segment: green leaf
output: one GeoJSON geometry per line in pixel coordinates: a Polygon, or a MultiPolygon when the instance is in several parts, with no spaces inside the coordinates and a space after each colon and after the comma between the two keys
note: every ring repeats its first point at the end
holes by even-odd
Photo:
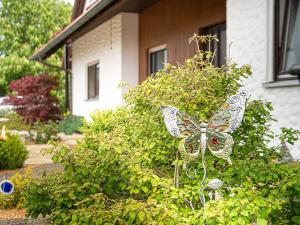
{"type": "Polygon", "coordinates": [[[292,221],[297,224],[300,224],[300,216],[294,216],[293,218],[292,216],[292,221]]]}
{"type": "Polygon", "coordinates": [[[267,225],[268,223],[268,221],[266,219],[262,218],[257,218],[257,224],[260,225],[267,225]]]}
{"type": "Polygon", "coordinates": [[[148,193],[148,188],[144,186],[143,186],[140,188],[144,191],[142,192],[148,193]]]}
{"type": "Polygon", "coordinates": [[[138,219],[139,217],[140,221],[144,221],[145,215],[143,211],[140,211],[138,214],[138,219]]]}

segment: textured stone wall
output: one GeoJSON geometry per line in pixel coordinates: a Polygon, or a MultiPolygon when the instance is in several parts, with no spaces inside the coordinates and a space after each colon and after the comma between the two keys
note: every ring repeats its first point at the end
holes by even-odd
{"type": "MultiPolygon", "coordinates": [[[[277,133],[281,127],[292,127],[296,129],[300,129],[300,86],[279,87],[267,88],[263,84],[273,80],[273,65],[274,49],[273,45],[274,31],[273,27],[274,25],[274,0],[227,0],[227,44],[231,43],[230,51],[230,57],[240,65],[249,64],[253,67],[253,77],[246,81],[246,88],[250,93],[252,99],[263,99],[272,102],[274,107],[274,116],[279,122],[271,125],[277,133]]],[[[300,141],[294,146],[289,146],[290,152],[295,159],[300,159],[300,141]]],[[[274,140],[273,144],[279,143],[274,140]]]]}

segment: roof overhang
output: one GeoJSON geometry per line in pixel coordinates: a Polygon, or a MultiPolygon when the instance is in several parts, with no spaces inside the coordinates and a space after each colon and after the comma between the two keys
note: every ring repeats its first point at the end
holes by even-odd
{"type": "Polygon", "coordinates": [[[73,21],[65,28],[54,36],[48,43],[38,50],[35,54],[30,57],[30,61],[31,60],[43,61],[66,43],[72,42],[83,35],[106,21],[115,15],[121,12],[133,12],[138,13],[150,6],[158,2],[160,0],[100,0],[92,7],[87,11],[82,14],[73,21]]]}
{"type": "Polygon", "coordinates": [[[90,9],[73,21],[65,28],[54,36],[49,42],[40,49],[33,55],[30,58],[30,60],[34,60],[41,61],[48,57],[63,45],[69,38],[72,34],[79,30],[82,26],[83,25],[89,21],[98,14],[100,13],[112,3],[118,1],[116,0],[101,0],[90,9]]]}

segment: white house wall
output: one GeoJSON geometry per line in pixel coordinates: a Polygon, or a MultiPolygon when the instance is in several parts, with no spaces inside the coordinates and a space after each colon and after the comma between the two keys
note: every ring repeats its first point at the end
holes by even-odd
{"type": "MultiPolygon", "coordinates": [[[[138,18],[138,14],[130,13],[122,13],[122,81],[126,83],[129,88],[135,87],[139,82],[139,40],[138,31],[139,33],[138,27],[139,27],[138,23],[139,19],[138,18]]],[[[128,90],[128,88],[123,88],[122,92],[125,94],[128,90]]]]}
{"type": "MultiPolygon", "coordinates": [[[[128,82],[132,86],[138,85],[138,60],[136,60],[138,52],[137,46],[131,43],[127,36],[129,34],[133,41],[137,40],[138,36],[138,18],[136,15],[126,14],[119,14],[78,39],[72,43],[72,110],[73,114],[83,116],[90,120],[90,114],[96,110],[112,108],[123,103],[122,93],[125,91],[118,87],[121,82],[128,82]],[[87,100],[87,67],[89,63],[96,62],[94,61],[99,61],[100,70],[99,77],[100,81],[99,90],[99,99],[93,100],[87,100]],[[126,43],[130,43],[132,45],[126,50],[131,52],[129,56],[134,58],[134,61],[126,65],[126,58],[124,61],[124,54],[122,57],[122,49],[126,43]],[[123,27],[122,29],[123,24],[129,28],[132,26],[130,34],[122,33],[123,27]],[[124,75],[124,71],[132,77],[124,75]]],[[[131,61],[129,57],[127,61],[131,61]]]]}
{"type": "MultiPolygon", "coordinates": [[[[249,64],[253,67],[253,77],[246,81],[246,89],[249,90],[252,99],[261,99],[271,101],[274,107],[274,116],[279,122],[272,125],[276,132],[280,131],[280,127],[291,127],[296,129],[300,129],[300,86],[279,87],[267,88],[263,84],[273,80],[273,63],[274,47],[273,49],[274,21],[274,0],[227,0],[227,44],[231,43],[230,52],[230,57],[240,65],[249,64]]],[[[292,156],[296,159],[300,159],[300,141],[294,147],[290,146],[292,156]]]]}

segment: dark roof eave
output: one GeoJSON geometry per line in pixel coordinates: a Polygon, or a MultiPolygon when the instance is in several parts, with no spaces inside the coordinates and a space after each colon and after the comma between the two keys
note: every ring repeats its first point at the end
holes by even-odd
{"type": "Polygon", "coordinates": [[[52,39],[42,48],[28,59],[33,60],[41,61],[47,58],[48,57],[59,48],[61,47],[69,36],[78,30],[81,26],[87,22],[92,18],[103,10],[110,4],[117,0],[102,0],[99,2],[75,22],[68,27],[68,26],[61,32],[58,34],[52,39]]]}

